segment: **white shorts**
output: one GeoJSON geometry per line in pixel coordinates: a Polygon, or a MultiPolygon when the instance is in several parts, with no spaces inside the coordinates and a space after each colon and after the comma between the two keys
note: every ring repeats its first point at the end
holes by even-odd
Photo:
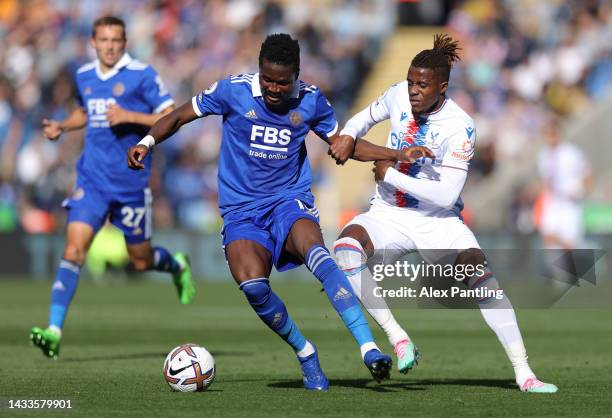
{"type": "MultiPolygon", "coordinates": [[[[433,262],[438,258],[435,254],[443,255],[445,251],[426,251],[430,250],[460,250],[480,247],[473,233],[457,215],[442,217],[425,216],[403,209],[375,204],[371,206],[370,210],[353,218],[348,225],[355,224],[362,226],[367,232],[373,244],[375,250],[393,254],[398,257],[417,250],[426,261],[433,262]]],[[[388,258],[385,262],[391,262],[388,258]]]]}
{"type": "Polygon", "coordinates": [[[582,220],[582,208],[580,204],[570,201],[560,199],[550,198],[545,204],[543,208],[540,229],[541,234],[546,235],[553,236],[568,246],[574,248],[578,248],[583,244],[584,238],[584,228],[582,220]]]}

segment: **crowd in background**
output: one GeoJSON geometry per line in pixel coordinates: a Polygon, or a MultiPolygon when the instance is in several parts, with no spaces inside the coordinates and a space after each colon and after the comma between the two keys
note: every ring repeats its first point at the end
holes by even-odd
{"type": "MultiPolygon", "coordinates": [[[[159,0],[83,1],[7,0],[0,3],[0,232],[22,228],[29,232],[50,232],[62,228],[65,216],[60,204],[73,185],[75,162],[81,148],[82,132],[67,133],[57,144],[44,140],[39,127],[43,116],[62,120],[74,106],[73,75],[78,67],[94,58],[89,42],[92,22],[99,16],[110,14],[121,16],[127,23],[128,51],[135,57],[154,66],[179,105],[220,77],[256,71],[259,46],[266,33],[288,31],[300,40],[302,64],[300,78],[319,86],[331,100],[341,123],[347,119],[351,103],[386,37],[395,29],[395,5],[393,1],[357,0],[302,1],[212,0],[159,0]]],[[[462,43],[462,61],[453,69],[449,94],[475,119],[478,130],[478,148],[471,182],[490,174],[497,166],[520,156],[539,136],[551,112],[569,119],[591,102],[609,97],[612,84],[612,6],[604,1],[469,0],[456,2],[449,16],[447,30],[462,43]]],[[[184,127],[174,139],[156,148],[152,184],[155,199],[154,214],[156,228],[182,227],[204,231],[217,231],[219,220],[216,209],[216,162],[220,138],[220,120],[212,117],[184,127]]],[[[309,141],[311,162],[316,169],[325,157],[325,145],[317,139],[309,141]]],[[[325,177],[325,171],[317,168],[314,179],[325,177]]]]}
{"type": "MultiPolygon", "coordinates": [[[[339,119],[344,119],[360,83],[377,54],[383,40],[394,27],[392,1],[329,1],[325,2],[234,0],[165,0],[154,1],[132,0],[94,1],[45,0],[11,1],[0,2],[0,231],[10,231],[20,227],[29,232],[49,232],[62,228],[65,216],[60,204],[71,188],[74,180],[74,165],[81,147],[82,132],[66,133],[58,143],[51,143],[42,138],[40,128],[42,117],[62,120],[75,105],[73,77],[79,66],[96,58],[89,44],[92,22],[102,15],[117,15],[126,21],[129,54],[154,66],[179,105],[218,79],[234,74],[257,71],[259,46],[267,33],[289,32],[301,41],[301,78],[320,87],[333,103],[339,119]]],[[[184,227],[196,230],[217,231],[219,221],[216,200],[216,162],[221,134],[219,118],[211,117],[185,127],[174,138],[156,149],[152,182],[154,197],[154,217],[157,227],[184,227]]],[[[309,139],[310,157],[316,167],[327,151],[319,139],[309,139]]],[[[317,171],[315,178],[323,176],[325,172],[317,171]]]]}
{"type": "Polygon", "coordinates": [[[606,1],[590,0],[552,0],[543,2],[531,0],[467,0],[451,12],[447,26],[449,31],[460,40],[462,61],[452,72],[449,90],[451,95],[469,114],[474,115],[478,133],[478,151],[472,172],[482,175],[488,175],[498,164],[511,163],[525,154],[525,150],[541,141],[543,129],[550,118],[570,119],[591,102],[609,98],[612,90],[612,4],[606,1]]]}

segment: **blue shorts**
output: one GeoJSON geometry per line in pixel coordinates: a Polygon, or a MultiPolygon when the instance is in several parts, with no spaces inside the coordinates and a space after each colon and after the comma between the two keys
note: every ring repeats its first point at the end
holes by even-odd
{"type": "Polygon", "coordinates": [[[85,179],[79,176],[71,196],[64,200],[63,205],[68,211],[67,223],[76,222],[82,222],[88,224],[97,232],[104,223],[108,217],[112,224],[119,228],[124,234],[127,244],[138,244],[150,239],[152,221],[151,210],[152,196],[149,188],[124,196],[119,197],[104,193],[95,188],[85,179]]]}
{"type": "Polygon", "coordinates": [[[285,242],[292,226],[298,219],[310,219],[318,225],[319,221],[318,209],[312,203],[308,203],[298,199],[289,199],[278,202],[274,205],[255,209],[238,215],[233,215],[224,220],[224,226],[222,232],[224,249],[231,242],[237,240],[248,240],[256,242],[268,250],[272,256],[272,261],[278,272],[296,268],[302,264],[301,260],[284,251],[285,242]]]}

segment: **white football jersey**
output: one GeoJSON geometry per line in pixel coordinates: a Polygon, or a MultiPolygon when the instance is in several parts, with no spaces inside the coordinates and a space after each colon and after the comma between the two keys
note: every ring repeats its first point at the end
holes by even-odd
{"type": "MultiPolygon", "coordinates": [[[[474,152],[476,137],[473,120],[449,97],[437,111],[415,118],[412,113],[409,98],[407,80],[392,86],[367,108],[350,119],[341,133],[350,135],[356,138],[364,136],[372,126],[386,119],[390,119],[391,129],[388,135],[386,146],[395,149],[404,149],[411,146],[426,146],[435,154],[436,160],[421,159],[412,164],[405,162],[396,164],[395,168],[402,173],[417,179],[439,180],[441,166],[448,166],[467,171],[474,152]]],[[[444,216],[449,210],[418,199],[384,182],[378,182],[372,203],[390,205],[428,216],[444,216]]],[[[460,196],[451,211],[458,214],[464,208],[460,196]]]]}

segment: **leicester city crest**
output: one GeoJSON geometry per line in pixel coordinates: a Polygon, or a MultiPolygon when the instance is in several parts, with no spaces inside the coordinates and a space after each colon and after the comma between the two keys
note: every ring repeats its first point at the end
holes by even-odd
{"type": "Polygon", "coordinates": [[[123,83],[119,82],[113,86],[112,92],[114,96],[120,96],[124,93],[125,89],[125,85],[123,83]]]}
{"type": "Polygon", "coordinates": [[[292,111],[289,116],[289,119],[292,126],[296,127],[302,124],[303,120],[301,113],[297,111],[292,111]]]}

